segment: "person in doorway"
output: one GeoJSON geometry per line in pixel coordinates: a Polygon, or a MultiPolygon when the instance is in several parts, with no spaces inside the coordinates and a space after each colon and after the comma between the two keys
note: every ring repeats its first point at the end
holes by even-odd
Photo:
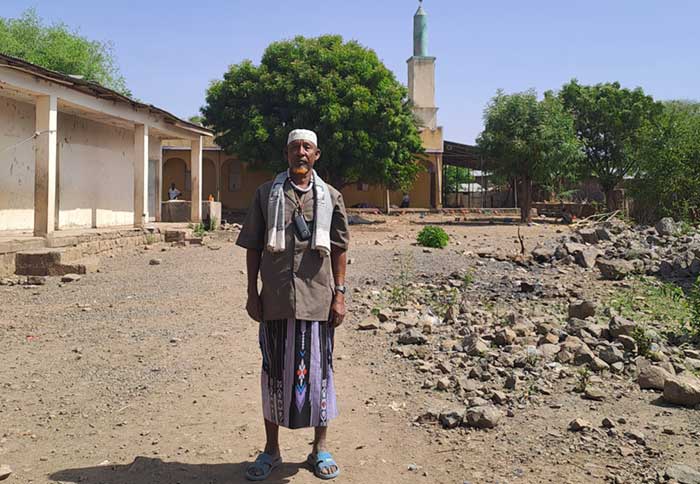
{"type": "Polygon", "coordinates": [[[349,244],[348,220],[341,194],[318,176],[313,167],[321,155],[316,134],[310,130],[296,129],[289,133],[287,145],[284,152],[289,168],[258,188],[246,216],[236,244],[247,249],[248,296],[246,308],[250,317],[259,322],[259,343],[262,354],[262,372],[261,377],[263,412],[267,442],[264,450],[246,470],[246,478],[257,481],[266,479],[282,462],[278,437],[280,426],[295,429],[314,427],[313,447],[306,460],[320,479],[334,479],[341,471],[327,448],[326,437],[329,423],[338,414],[332,361],[335,329],[346,316],[345,295],[346,252],[349,244]],[[258,273],[262,282],[262,290],[258,290],[258,273]]]}
{"type": "Polygon", "coordinates": [[[174,182],[170,184],[170,187],[168,191],[168,196],[169,200],[177,200],[181,193],[176,187],[175,183],[174,182]]]}

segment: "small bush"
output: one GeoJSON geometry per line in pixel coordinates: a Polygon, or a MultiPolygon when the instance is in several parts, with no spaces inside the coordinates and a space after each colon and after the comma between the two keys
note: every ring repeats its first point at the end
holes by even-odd
{"type": "Polygon", "coordinates": [[[700,276],[695,281],[689,292],[687,299],[690,315],[689,327],[690,331],[696,335],[700,336],[700,276]]]}
{"type": "Polygon", "coordinates": [[[448,245],[449,238],[448,234],[442,228],[433,226],[426,226],[418,233],[417,240],[418,244],[425,247],[438,248],[443,248],[448,245]]]}
{"type": "Polygon", "coordinates": [[[636,326],[632,332],[631,336],[635,341],[637,345],[637,353],[642,356],[646,357],[650,356],[651,352],[651,347],[652,341],[645,328],[640,326],[636,326]]]}
{"type": "Polygon", "coordinates": [[[206,226],[206,230],[209,231],[214,231],[218,229],[219,225],[218,219],[215,217],[211,217],[208,224],[206,226]]]}
{"type": "Polygon", "coordinates": [[[591,372],[589,368],[584,366],[579,369],[577,373],[577,383],[574,389],[575,391],[580,393],[584,393],[588,387],[590,383],[591,377],[591,372]]]}
{"type": "Polygon", "coordinates": [[[200,238],[204,236],[206,232],[206,228],[204,224],[200,223],[198,223],[193,225],[193,233],[195,236],[200,238]]]}

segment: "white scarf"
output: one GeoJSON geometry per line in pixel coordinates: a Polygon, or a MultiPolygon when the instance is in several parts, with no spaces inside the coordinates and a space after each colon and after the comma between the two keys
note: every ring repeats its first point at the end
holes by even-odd
{"type": "MultiPolygon", "coordinates": [[[[317,250],[324,256],[330,256],[330,230],[333,212],[333,206],[328,186],[314,170],[310,187],[314,188],[314,220],[311,246],[311,250],[317,250]]],[[[269,196],[267,214],[267,250],[271,252],[284,252],[286,247],[285,236],[285,205],[284,184],[289,178],[289,171],[278,173],[273,182],[269,196]]]]}

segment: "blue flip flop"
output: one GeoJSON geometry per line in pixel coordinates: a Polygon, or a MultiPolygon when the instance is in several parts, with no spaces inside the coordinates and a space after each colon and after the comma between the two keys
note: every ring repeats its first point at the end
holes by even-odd
{"type": "Polygon", "coordinates": [[[269,477],[273,470],[280,466],[282,463],[281,457],[274,458],[270,455],[263,452],[257,456],[256,461],[247,467],[245,475],[248,480],[253,481],[261,481],[265,480],[269,477]],[[258,475],[252,473],[251,471],[256,469],[262,470],[262,474],[258,475]]]}
{"type": "Polygon", "coordinates": [[[316,477],[323,480],[328,480],[336,478],[340,473],[340,468],[334,460],[329,452],[321,452],[315,455],[313,453],[308,455],[307,462],[313,469],[316,477]],[[323,473],[322,471],[331,467],[336,466],[336,471],[332,473],[328,474],[323,473]]]}

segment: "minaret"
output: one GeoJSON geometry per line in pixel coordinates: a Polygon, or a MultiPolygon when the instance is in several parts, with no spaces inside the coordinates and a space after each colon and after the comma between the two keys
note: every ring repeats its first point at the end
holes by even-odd
{"type": "Polygon", "coordinates": [[[413,111],[422,126],[433,130],[437,129],[437,108],[435,104],[435,57],[428,56],[428,38],[427,15],[420,0],[420,5],[414,16],[413,47],[413,55],[408,61],[408,80],[409,98],[413,105],[413,111]]]}
{"type": "Polygon", "coordinates": [[[438,109],[435,102],[435,57],[428,56],[428,35],[427,14],[423,8],[423,0],[420,0],[420,5],[414,16],[413,49],[413,55],[408,61],[408,89],[414,115],[420,127],[420,134],[425,154],[425,158],[422,163],[427,163],[429,175],[429,185],[415,186],[413,192],[421,197],[429,196],[431,208],[442,208],[442,178],[443,166],[442,157],[444,149],[443,132],[442,127],[437,126],[437,113],[438,109]]]}

